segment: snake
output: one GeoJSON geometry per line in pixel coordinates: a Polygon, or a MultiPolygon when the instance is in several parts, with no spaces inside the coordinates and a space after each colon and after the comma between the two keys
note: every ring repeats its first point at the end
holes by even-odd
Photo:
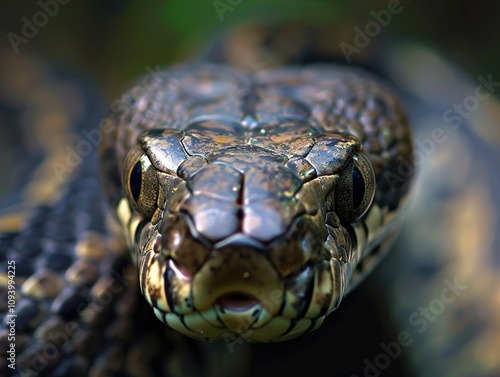
{"type": "Polygon", "coordinates": [[[338,306],[343,296],[372,265],[379,252],[383,254],[396,230],[399,205],[409,186],[408,176],[394,183],[400,159],[410,160],[411,140],[408,124],[397,98],[361,73],[330,66],[315,66],[263,72],[250,76],[223,66],[209,65],[186,65],[162,71],[163,80],[153,89],[136,98],[129,91],[122,99],[123,108],[111,115],[106,126],[116,130],[107,134],[101,149],[101,163],[106,191],[139,272],[141,291],[159,319],[181,333],[203,340],[217,340],[238,335],[252,341],[283,341],[318,328],[324,318],[338,306]]]}
{"type": "MultiPolygon", "coordinates": [[[[99,152],[81,160],[56,200],[36,207],[18,232],[4,233],[0,240],[5,259],[16,262],[16,361],[25,375],[66,375],[78,370],[109,371],[121,367],[112,362],[142,335],[137,318],[151,319],[151,311],[167,327],[196,340],[231,342],[240,339],[250,342],[284,342],[319,328],[326,316],[336,309],[344,297],[369,274],[389,249],[399,229],[401,214],[411,190],[413,173],[402,170],[402,161],[412,161],[412,135],[402,102],[386,83],[363,70],[331,64],[295,66],[249,73],[230,66],[207,63],[189,63],[165,68],[148,85],[136,84],[111,106],[110,114],[87,134],[99,136],[99,152]],[[149,304],[147,315],[139,303],[142,299],[149,304]],[[105,338],[109,345],[99,348],[105,338]]],[[[3,341],[9,335],[8,306],[4,305],[3,341]]],[[[146,373],[136,366],[124,362],[131,376],[146,373]]],[[[2,294],[8,295],[8,279],[2,277],[2,294]]],[[[132,354],[140,359],[141,351],[137,345],[132,354]]]]}

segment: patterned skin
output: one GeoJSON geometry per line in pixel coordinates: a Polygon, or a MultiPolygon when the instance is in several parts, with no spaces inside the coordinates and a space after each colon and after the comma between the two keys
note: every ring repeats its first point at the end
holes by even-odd
{"type": "Polygon", "coordinates": [[[125,240],[139,269],[141,289],[159,319],[186,335],[205,340],[225,340],[240,336],[251,341],[280,341],[290,339],[319,327],[325,316],[337,307],[341,299],[387,249],[397,229],[400,205],[410,186],[411,176],[400,177],[399,161],[410,161],[412,151],[410,131],[401,106],[394,95],[363,72],[326,65],[268,71],[247,75],[224,66],[197,64],[176,67],[162,73],[162,81],[151,90],[134,96],[134,88],[123,96],[119,112],[112,113],[108,121],[109,132],[101,148],[103,175],[110,202],[114,208],[125,240]]]}

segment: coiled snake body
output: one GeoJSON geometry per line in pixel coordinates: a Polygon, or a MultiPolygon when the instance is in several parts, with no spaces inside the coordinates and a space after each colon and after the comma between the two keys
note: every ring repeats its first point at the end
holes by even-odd
{"type": "Polygon", "coordinates": [[[410,186],[411,175],[401,176],[400,161],[410,161],[412,152],[410,131],[400,103],[390,91],[364,72],[330,65],[293,68],[246,74],[223,65],[195,64],[168,68],[154,87],[138,95],[133,90],[125,94],[106,122],[100,149],[101,176],[112,214],[111,226],[127,244],[139,274],[112,236],[106,241],[100,197],[92,159],[83,164],[56,204],[37,208],[20,234],[5,235],[2,239],[7,259],[16,260],[19,285],[18,308],[18,364],[42,373],[99,367],[99,362],[107,364],[117,348],[99,349],[103,337],[128,345],[142,330],[129,327],[138,314],[129,308],[137,306],[136,283],[159,319],[178,331],[196,339],[231,341],[238,338],[257,342],[284,341],[318,328],[327,314],[338,306],[341,299],[374,265],[387,250],[398,227],[398,215],[410,186]],[[48,344],[56,356],[33,364],[33,356],[47,351],[48,344]]]}

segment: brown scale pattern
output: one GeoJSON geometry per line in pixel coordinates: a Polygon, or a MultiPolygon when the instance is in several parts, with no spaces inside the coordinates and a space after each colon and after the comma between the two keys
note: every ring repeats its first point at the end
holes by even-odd
{"type": "MultiPolygon", "coordinates": [[[[16,371],[8,370],[6,359],[0,360],[0,376],[66,376],[155,376],[168,374],[175,364],[187,371],[189,353],[186,340],[159,322],[139,292],[137,271],[120,242],[108,233],[103,221],[104,217],[102,199],[95,177],[95,160],[85,162],[56,202],[36,209],[18,233],[5,233],[0,235],[0,251],[5,258],[16,262],[16,371]],[[58,233],[67,223],[71,224],[69,232],[58,233]]],[[[6,277],[3,271],[0,277],[0,314],[4,319],[0,325],[0,350],[5,356],[9,347],[6,298],[6,277]]]]}
{"type": "Polygon", "coordinates": [[[253,143],[289,157],[302,154],[311,146],[304,145],[300,137],[296,146],[293,141],[294,125],[299,129],[306,123],[311,127],[312,135],[327,131],[356,137],[371,160],[375,173],[378,186],[375,200],[382,206],[397,207],[400,199],[408,190],[410,177],[402,176],[398,169],[402,161],[411,161],[411,136],[403,110],[398,100],[389,90],[362,71],[328,65],[285,69],[246,74],[227,67],[200,63],[175,67],[165,71],[161,83],[138,98],[132,96],[133,90],[125,94],[121,101],[120,111],[113,111],[109,118],[113,131],[106,139],[100,154],[108,158],[102,173],[117,185],[107,185],[112,203],[117,203],[121,194],[117,188],[119,181],[117,173],[121,171],[121,165],[128,150],[136,143],[137,137],[142,131],[156,128],[185,130],[194,127],[208,128],[204,132],[197,134],[192,133],[183,137],[183,144],[188,154],[205,156],[211,151],[239,143],[238,138],[244,138],[244,129],[255,129],[264,126],[271,130],[275,127],[276,135],[264,135],[253,143]],[[210,137],[211,121],[228,128],[226,135],[236,135],[232,138],[210,137]]]}

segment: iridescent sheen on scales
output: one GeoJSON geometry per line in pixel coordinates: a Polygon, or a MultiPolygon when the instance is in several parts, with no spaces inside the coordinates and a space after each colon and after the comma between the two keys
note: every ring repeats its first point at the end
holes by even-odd
{"type": "Polygon", "coordinates": [[[116,130],[105,139],[101,149],[103,171],[109,198],[125,238],[139,269],[141,289],[159,319],[180,332],[198,339],[226,341],[232,337],[241,337],[250,341],[284,341],[318,328],[325,317],[337,307],[342,297],[368,272],[387,249],[398,226],[398,213],[409,187],[410,179],[388,180],[387,174],[396,175],[399,160],[411,158],[411,136],[403,110],[392,93],[363,72],[329,65],[287,69],[246,74],[224,66],[196,64],[176,67],[164,72],[164,80],[158,87],[136,98],[129,92],[122,99],[126,112],[112,114],[109,119],[116,130]]]}

